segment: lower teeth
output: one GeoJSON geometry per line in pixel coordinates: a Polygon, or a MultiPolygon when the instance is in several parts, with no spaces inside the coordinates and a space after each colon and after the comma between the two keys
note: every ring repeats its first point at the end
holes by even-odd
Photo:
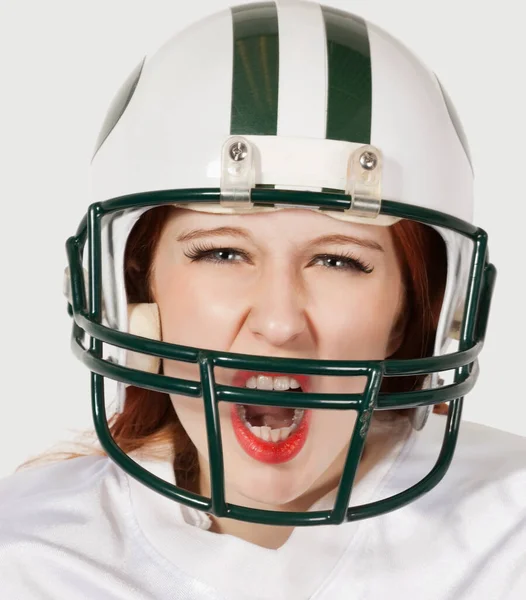
{"type": "Polygon", "coordinates": [[[238,411],[242,421],[252,434],[261,439],[268,441],[276,442],[285,440],[296,430],[304,415],[304,409],[295,409],[292,426],[274,429],[268,426],[253,426],[246,420],[246,410],[244,406],[238,406],[238,411]]]}

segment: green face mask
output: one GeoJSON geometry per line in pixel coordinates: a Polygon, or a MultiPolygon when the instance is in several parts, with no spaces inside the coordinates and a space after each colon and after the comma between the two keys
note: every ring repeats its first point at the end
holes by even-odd
{"type": "MultiPolygon", "coordinates": [[[[452,459],[459,429],[463,398],[474,386],[477,378],[477,357],[482,349],[496,270],[487,260],[487,233],[467,223],[436,211],[382,200],[381,213],[386,216],[413,220],[450,231],[470,241],[472,248],[467,289],[457,351],[447,355],[407,360],[339,361],[281,359],[211,351],[147,339],[103,325],[101,225],[104,219],[129,211],[166,204],[220,201],[220,189],[169,191],[139,194],[92,205],[76,236],[69,239],[67,245],[71,282],[70,313],[74,320],[72,342],[74,353],[92,372],[92,401],[94,422],[99,439],[108,455],[128,473],[152,489],[176,501],[217,516],[267,524],[296,525],[335,524],[379,515],[407,504],[433,488],[445,474],[452,459]],[[357,416],[333,511],[300,513],[258,510],[225,503],[223,454],[218,409],[218,402],[297,408],[354,410],[357,416]],[[104,393],[104,377],[142,388],[204,399],[209,452],[212,498],[206,498],[159,479],[141,466],[121,450],[112,438],[107,420],[104,393]],[[374,411],[428,407],[450,401],[448,418],[440,456],[432,471],[421,481],[409,489],[395,496],[365,505],[349,508],[349,498],[374,411]],[[219,385],[215,382],[213,370],[217,367],[240,370],[307,375],[366,377],[363,394],[325,394],[266,391],[219,385]],[[200,382],[140,371],[103,358],[103,344],[140,353],[199,365],[200,382]],[[380,393],[383,378],[433,374],[454,369],[454,383],[432,389],[395,393],[380,393]],[[83,277],[83,255],[88,250],[88,290],[83,277]]],[[[255,188],[252,192],[252,201],[259,206],[298,206],[305,202],[306,193],[255,188]]],[[[349,206],[349,198],[346,194],[308,193],[308,201],[326,210],[341,210],[349,206]]]]}

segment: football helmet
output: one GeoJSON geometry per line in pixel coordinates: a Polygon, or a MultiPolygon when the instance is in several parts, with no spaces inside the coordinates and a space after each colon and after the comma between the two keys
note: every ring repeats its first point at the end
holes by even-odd
{"type": "Polygon", "coordinates": [[[496,270],[489,261],[486,232],[473,225],[473,172],[468,145],[456,111],[438,78],[409,49],[379,27],[353,14],[301,0],[246,4],[216,13],[177,34],[134,69],[113,100],[97,142],[92,164],[92,203],[76,234],[67,241],[74,352],[92,373],[93,414],[97,433],[107,454],[134,478],[171,499],[217,516],[270,524],[295,525],[335,524],[378,515],[407,504],[431,489],[442,479],[452,460],[460,424],[463,398],[474,386],[477,376],[477,358],[483,345],[496,270]],[[214,351],[163,342],[155,309],[128,306],[124,277],[124,251],[131,229],[145,210],[167,204],[208,212],[243,213],[301,207],[352,222],[389,226],[401,219],[411,219],[435,228],[444,239],[447,255],[447,278],[433,355],[409,360],[336,361],[275,358],[214,351]],[[258,510],[226,503],[220,426],[217,407],[219,402],[357,411],[357,418],[335,503],[332,511],[296,513],[258,510]],[[203,398],[210,456],[212,498],[197,495],[159,479],[121,450],[110,435],[104,403],[104,377],[118,381],[121,399],[126,385],[203,398]],[[415,409],[419,429],[432,405],[450,403],[442,446],[437,462],[425,478],[396,496],[351,508],[348,500],[374,412],[392,409],[415,409]],[[366,377],[363,394],[320,394],[265,391],[218,385],[213,375],[217,367],[276,373],[366,377]],[[158,371],[162,358],[199,364],[200,382],[168,377],[158,371]],[[398,394],[379,391],[384,377],[427,376],[423,388],[398,394]]]}

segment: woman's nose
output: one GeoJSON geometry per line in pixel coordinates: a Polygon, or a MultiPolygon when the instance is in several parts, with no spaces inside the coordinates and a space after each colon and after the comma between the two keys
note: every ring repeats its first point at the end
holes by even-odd
{"type": "Polygon", "coordinates": [[[270,345],[278,347],[286,346],[301,339],[308,329],[308,322],[305,310],[305,292],[299,278],[285,266],[281,268],[269,269],[267,273],[262,274],[254,288],[253,297],[249,314],[247,318],[247,325],[253,334],[263,339],[270,345]]]}

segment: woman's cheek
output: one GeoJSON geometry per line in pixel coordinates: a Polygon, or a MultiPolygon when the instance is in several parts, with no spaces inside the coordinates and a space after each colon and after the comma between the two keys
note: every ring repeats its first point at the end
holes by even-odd
{"type": "Polygon", "coordinates": [[[311,315],[312,320],[318,332],[318,338],[324,354],[331,353],[323,358],[356,360],[363,359],[384,358],[383,354],[390,338],[391,331],[397,312],[396,304],[390,295],[378,288],[373,291],[361,290],[357,284],[354,289],[346,292],[343,288],[339,294],[333,294],[331,299],[324,302],[317,302],[315,314],[311,315]]]}
{"type": "Polygon", "coordinates": [[[194,273],[190,273],[188,268],[177,270],[157,288],[157,302],[159,306],[164,341],[200,347],[204,345],[213,349],[224,349],[225,343],[229,342],[239,316],[239,300],[247,294],[231,281],[225,281],[224,275],[213,273],[214,269],[193,269],[194,273]]]}

